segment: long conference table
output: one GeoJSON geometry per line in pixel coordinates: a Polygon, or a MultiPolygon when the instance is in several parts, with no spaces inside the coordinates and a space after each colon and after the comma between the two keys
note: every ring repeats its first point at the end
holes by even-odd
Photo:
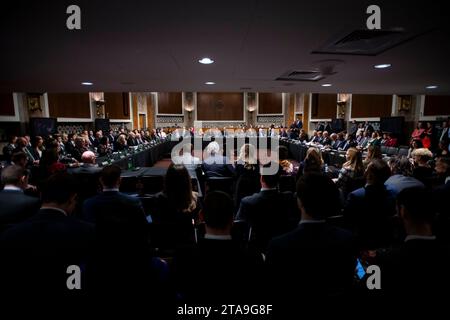
{"type": "MultiPolygon", "coordinates": [[[[109,157],[99,157],[96,162],[101,166],[112,164],[118,165],[123,171],[122,177],[165,175],[167,169],[158,167],[153,167],[155,163],[169,155],[174,146],[181,142],[182,144],[200,142],[203,150],[210,141],[205,141],[200,138],[185,138],[177,141],[173,141],[168,138],[164,141],[151,145],[146,146],[144,149],[138,150],[124,154],[119,153],[109,157]],[[193,139],[199,139],[198,141],[193,139]]],[[[287,146],[290,158],[300,162],[304,160],[309,147],[294,140],[287,140],[281,139],[278,141],[280,146],[287,146]]],[[[322,153],[325,162],[330,166],[340,168],[345,161],[345,154],[334,151],[326,151],[322,153]]],[[[270,147],[274,138],[267,139],[267,142],[262,143],[258,137],[244,140],[247,143],[257,143],[257,146],[264,146],[270,147]]],[[[224,138],[222,142],[225,150],[226,146],[231,140],[224,138]]],[[[243,141],[238,142],[235,137],[234,148],[238,147],[243,141]]],[[[192,175],[196,174],[192,171],[192,175]]],[[[220,139],[215,140],[220,142],[220,139]]]]}

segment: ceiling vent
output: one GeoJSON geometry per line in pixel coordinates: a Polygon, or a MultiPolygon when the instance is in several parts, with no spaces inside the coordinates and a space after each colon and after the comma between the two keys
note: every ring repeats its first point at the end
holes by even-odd
{"type": "Polygon", "coordinates": [[[377,55],[400,44],[410,40],[425,33],[418,33],[408,32],[402,29],[384,30],[372,30],[364,29],[362,30],[355,30],[349,33],[340,34],[332,38],[319,48],[313,51],[314,54],[332,54],[355,55],[365,55],[372,56],[377,55]]]}
{"type": "Polygon", "coordinates": [[[276,79],[278,81],[316,81],[320,80],[324,78],[324,74],[319,70],[289,70],[276,79]]]}

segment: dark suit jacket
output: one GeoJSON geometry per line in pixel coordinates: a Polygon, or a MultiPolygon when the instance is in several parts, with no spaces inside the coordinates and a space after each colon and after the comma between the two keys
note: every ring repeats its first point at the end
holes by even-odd
{"type": "Polygon", "coordinates": [[[86,200],[83,206],[83,218],[87,221],[95,223],[98,240],[103,244],[109,247],[114,244],[124,248],[131,246],[145,246],[147,239],[147,230],[148,224],[141,202],[138,198],[132,197],[116,191],[108,191],[86,200]]]}
{"type": "Polygon", "coordinates": [[[229,177],[233,176],[234,170],[232,165],[227,163],[226,157],[216,155],[210,157],[206,159],[205,160],[202,165],[202,168],[205,173],[207,177],[229,177]]]}
{"type": "Polygon", "coordinates": [[[27,195],[20,191],[6,190],[0,191],[0,231],[8,225],[11,224],[15,224],[21,222],[34,215],[38,210],[40,206],[40,200],[37,198],[31,197],[27,195]]]}
{"type": "Polygon", "coordinates": [[[177,251],[174,261],[174,269],[175,281],[182,296],[186,301],[223,303],[223,301],[259,301],[254,297],[258,292],[258,285],[263,282],[261,277],[262,261],[262,256],[254,252],[243,249],[237,243],[232,240],[220,240],[202,239],[197,246],[181,249],[177,251]],[[208,282],[214,279],[216,285],[204,286],[199,284],[199,279],[208,282]]]}
{"type": "Polygon", "coordinates": [[[265,190],[242,199],[236,219],[246,221],[252,228],[252,232],[256,246],[264,250],[269,240],[274,237],[290,231],[298,222],[300,215],[296,204],[296,200],[294,196],[291,192],[285,192],[281,193],[277,190],[265,190]]]}
{"type": "Polygon", "coordinates": [[[378,254],[378,263],[381,269],[382,289],[391,297],[397,298],[400,297],[406,301],[410,298],[417,298],[421,299],[432,297],[438,297],[450,284],[449,268],[450,254],[448,243],[444,244],[438,240],[412,239],[403,243],[398,247],[388,251],[378,254]]]}
{"type": "Polygon", "coordinates": [[[0,276],[5,276],[7,286],[12,285],[11,290],[16,290],[21,294],[26,294],[32,292],[39,292],[39,296],[47,294],[56,295],[63,293],[69,294],[66,284],[68,276],[66,272],[68,265],[78,265],[83,271],[90,256],[90,251],[93,247],[94,231],[93,226],[54,209],[42,209],[33,217],[7,230],[0,239],[0,245],[5,258],[3,265],[4,271],[0,276]]]}
{"type": "Polygon", "coordinates": [[[268,266],[269,274],[273,287],[274,298],[293,299],[297,301],[302,297],[323,301],[332,295],[345,293],[351,286],[356,262],[356,253],[352,240],[352,236],[349,232],[324,223],[305,223],[299,225],[294,231],[273,239],[269,244],[266,261],[268,266]]]}
{"type": "Polygon", "coordinates": [[[388,245],[392,239],[393,234],[392,223],[392,218],[396,213],[396,207],[395,192],[389,188],[384,186],[379,187],[369,186],[355,190],[349,194],[344,210],[344,216],[348,225],[355,233],[358,243],[365,248],[376,248],[388,245]]]}

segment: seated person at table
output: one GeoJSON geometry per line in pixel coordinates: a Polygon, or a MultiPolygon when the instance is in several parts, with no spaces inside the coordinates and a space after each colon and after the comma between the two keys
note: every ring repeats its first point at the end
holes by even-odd
{"type": "MultiPolygon", "coordinates": [[[[282,193],[277,190],[280,174],[280,168],[277,173],[264,175],[264,171],[262,171],[260,182],[262,187],[260,192],[242,199],[236,217],[237,220],[246,221],[252,229],[252,235],[256,247],[265,251],[268,241],[273,237],[288,232],[299,218],[294,196],[291,192],[284,192],[282,193]]],[[[267,163],[262,169],[269,168],[272,163],[267,163]]]]}
{"type": "Polygon", "coordinates": [[[387,161],[391,171],[391,175],[385,183],[386,187],[393,191],[396,195],[402,192],[403,190],[411,188],[425,188],[425,185],[423,183],[412,176],[413,170],[413,166],[409,159],[405,157],[396,157],[392,157],[387,161]]]}
{"type": "Polygon", "coordinates": [[[255,294],[260,293],[259,286],[261,282],[262,256],[245,249],[232,239],[231,233],[234,208],[232,199],[225,193],[218,191],[207,193],[200,216],[205,223],[206,232],[205,236],[195,247],[177,251],[174,261],[174,273],[178,291],[183,301],[199,303],[222,303],[226,301],[253,301],[255,294]],[[213,282],[217,285],[206,286],[201,285],[202,278],[204,284],[213,282]]]}
{"type": "Polygon", "coordinates": [[[194,234],[193,221],[197,219],[197,214],[199,209],[198,194],[192,190],[191,178],[186,168],[182,165],[171,164],[168,169],[164,181],[164,190],[142,201],[147,201],[150,215],[157,234],[152,235],[152,238],[158,245],[172,248],[181,243],[192,243],[194,240],[194,234]]]}
{"type": "Polygon", "coordinates": [[[354,148],[358,145],[357,144],[352,134],[347,133],[345,137],[345,143],[341,144],[341,146],[337,149],[341,151],[346,151],[350,148],[354,148]]]}
{"type": "Polygon", "coordinates": [[[238,158],[235,165],[235,175],[237,179],[234,198],[236,207],[239,207],[241,199],[245,197],[253,194],[259,192],[261,187],[260,180],[260,170],[257,158],[257,150],[253,145],[249,144],[244,144],[241,148],[238,158]]]}
{"type": "Polygon", "coordinates": [[[425,148],[420,148],[413,151],[412,156],[414,160],[413,176],[417,179],[424,183],[427,187],[431,187],[433,174],[433,171],[428,162],[432,159],[432,155],[431,151],[425,148]]]}
{"type": "Polygon", "coordinates": [[[125,151],[128,149],[128,145],[126,137],[124,134],[120,134],[117,139],[115,143],[114,151],[125,151]]]}
{"type": "Polygon", "coordinates": [[[345,199],[349,193],[360,187],[364,184],[363,178],[364,174],[364,168],[361,156],[361,152],[355,148],[351,148],[347,150],[346,155],[347,162],[344,163],[340,171],[337,179],[336,184],[341,190],[345,199]]]}
{"type": "Polygon", "coordinates": [[[322,139],[321,144],[324,146],[329,146],[331,143],[331,139],[330,139],[328,131],[325,131],[324,130],[322,139]]]}
{"type": "Polygon", "coordinates": [[[71,150],[71,154],[73,158],[80,162],[81,162],[81,158],[82,154],[86,151],[88,151],[88,149],[86,146],[86,142],[84,138],[82,137],[77,137],[75,140],[75,147],[71,150]]]}
{"type": "Polygon", "coordinates": [[[370,134],[367,130],[366,132],[365,130],[363,138],[358,142],[358,144],[357,148],[360,149],[366,149],[369,144],[370,140],[370,134]]]}
{"type": "Polygon", "coordinates": [[[450,253],[448,242],[444,242],[435,236],[432,229],[432,224],[434,217],[434,212],[424,199],[429,199],[431,195],[424,189],[412,188],[401,192],[398,197],[399,215],[407,236],[402,244],[386,252],[380,252],[377,263],[380,267],[383,275],[383,289],[388,295],[388,299],[400,297],[409,301],[419,299],[421,304],[425,299],[440,298],[442,294],[450,285],[449,267],[450,253]]]}
{"type": "Polygon", "coordinates": [[[309,140],[310,143],[314,143],[319,141],[319,136],[317,131],[315,130],[314,130],[309,140]]]}
{"type": "Polygon", "coordinates": [[[229,164],[227,158],[223,156],[219,145],[216,141],[212,141],[214,142],[209,143],[205,150],[205,155],[203,163],[202,168],[208,178],[213,177],[232,177],[234,172],[233,165],[229,164]]]}
{"type": "Polygon", "coordinates": [[[34,215],[39,210],[40,202],[38,198],[28,196],[24,194],[24,190],[28,187],[28,173],[26,169],[22,167],[14,165],[12,165],[3,169],[1,173],[1,181],[4,186],[3,190],[0,193],[0,203],[1,207],[0,214],[0,232],[9,225],[20,222],[34,215]]]}
{"type": "Polygon", "coordinates": [[[394,135],[395,134],[389,133],[387,135],[387,139],[384,145],[387,147],[397,147],[398,143],[397,137],[396,139],[394,135]]]}
{"type": "Polygon", "coordinates": [[[84,200],[97,194],[99,189],[99,179],[102,169],[97,166],[96,162],[96,158],[95,154],[91,151],[85,151],[82,156],[82,163],[83,163],[80,167],[69,169],[69,173],[71,173],[77,180],[80,186],[82,186],[78,194],[79,202],[81,204],[84,200]]]}
{"type": "Polygon", "coordinates": [[[344,133],[340,132],[342,133],[339,133],[337,139],[334,144],[333,147],[333,149],[337,150],[345,146],[346,141],[344,133]]]}
{"type": "Polygon", "coordinates": [[[376,159],[369,164],[365,173],[366,182],[365,186],[350,193],[347,200],[344,211],[344,217],[349,226],[354,232],[360,246],[365,249],[374,249],[388,245],[392,242],[393,233],[391,219],[396,214],[395,199],[395,193],[384,185],[391,173],[389,167],[385,161],[376,159]]]}
{"type": "Polygon", "coordinates": [[[181,155],[174,155],[172,161],[176,164],[181,164],[187,166],[187,165],[194,166],[201,164],[200,158],[193,156],[193,145],[190,143],[188,143],[183,145],[182,149],[180,151],[181,155]]]}
{"type": "Polygon", "coordinates": [[[106,156],[107,155],[112,152],[111,147],[109,142],[109,138],[106,136],[102,136],[99,140],[97,147],[97,151],[100,157],[106,156]]]}
{"type": "Polygon", "coordinates": [[[305,301],[316,302],[319,296],[321,302],[336,298],[348,292],[352,286],[354,270],[356,262],[356,251],[353,246],[352,236],[350,232],[330,225],[324,220],[329,216],[333,216],[339,212],[339,191],[330,178],[316,173],[311,173],[302,177],[297,184],[297,203],[301,212],[301,220],[295,230],[275,238],[270,241],[266,260],[273,294],[277,301],[283,301],[287,303],[287,307],[292,307],[291,302],[305,301]],[[322,198],[326,193],[327,201],[322,198]],[[293,290],[286,290],[287,286],[293,290]]]}

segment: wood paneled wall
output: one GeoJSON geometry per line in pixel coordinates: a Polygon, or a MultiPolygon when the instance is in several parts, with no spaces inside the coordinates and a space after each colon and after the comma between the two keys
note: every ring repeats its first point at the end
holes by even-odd
{"type": "Polygon", "coordinates": [[[243,93],[215,93],[210,92],[206,93],[197,93],[197,120],[204,121],[244,121],[244,112],[243,108],[244,104],[243,97],[243,93]]]}
{"type": "Polygon", "coordinates": [[[336,118],[337,108],[337,94],[312,94],[311,117],[312,120],[317,119],[331,119],[336,118]]]}
{"type": "Polygon", "coordinates": [[[89,93],[48,93],[49,117],[60,118],[80,118],[82,119],[87,118],[87,119],[91,118],[91,110],[89,93]]]}
{"type": "Polygon", "coordinates": [[[121,119],[125,120],[130,118],[130,114],[129,95],[128,93],[114,92],[110,93],[104,92],[105,106],[105,114],[107,118],[112,119],[121,119]]]}
{"type": "Polygon", "coordinates": [[[424,112],[423,116],[433,116],[446,115],[450,115],[450,96],[437,96],[427,95],[425,98],[424,112]]]}
{"type": "Polygon", "coordinates": [[[382,117],[387,117],[391,116],[392,106],[392,95],[379,95],[357,94],[353,94],[352,99],[351,118],[359,118],[382,117]]]}
{"type": "Polygon", "coordinates": [[[155,116],[156,112],[155,107],[155,97],[152,93],[151,95],[147,95],[147,124],[148,128],[155,128],[155,116]]]}
{"type": "Polygon", "coordinates": [[[296,94],[294,93],[290,93],[286,95],[286,96],[288,100],[287,109],[285,113],[285,125],[289,126],[291,124],[294,122],[294,117],[296,98],[296,94]]]}
{"type": "Polygon", "coordinates": [[[282,114],[283,112],[282,97],[282,93],[259,93],[258,96],[258,114],[282,114]]]}
{"type": "Polygon", "coordinates": [[[14,107],[13,94],[9,93],[10,94],[0,94],[0,116],[15,116],[15,111],[14,107]]]}
{"type": "Polygon", "coordinates": [[[182,97],[182,93],[180,92],[158,92],[158,114],[183,114],[182,97]]]}

